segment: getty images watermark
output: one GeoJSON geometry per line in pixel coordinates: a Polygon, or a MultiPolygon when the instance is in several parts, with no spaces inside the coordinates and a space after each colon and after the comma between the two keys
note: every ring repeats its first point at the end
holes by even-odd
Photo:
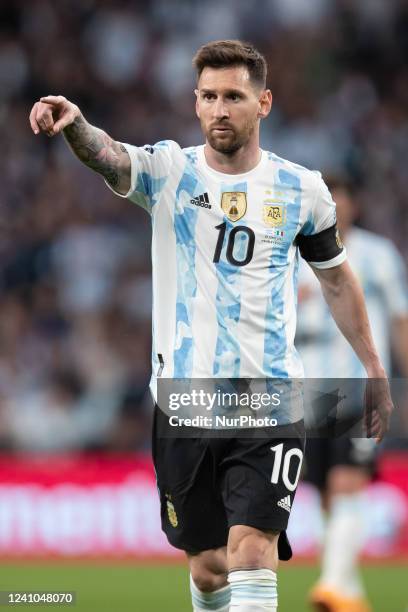
{"type": "Polygon", "coordinates": [[[253,411],[275,408],[281,405],[281,391],[270,394],[266,392],[226,392],[219,389],[213,392],[209,392],[203,389],[193,389],[188,392],[176,392],[170,393],[168,406],[170,411],[178,411],[184,408],[198,409],[199,414],[189,416],[169,415],[169,426],[174,427],[225,428],[266,427],[277,427],[278,419],[271,416],[254,416],[250,414],[240,414],[232,416],[225,414],[201,414],[202,411],[211,412],[215,410],[226,409],[230,410],[249,409],[253,411]]]}
{"type": "Polygon", "coordinates": [[[234,437],[238,431],[244,435],[248,432],[260,432],[277,430],[282,426],[293,424],[302,418],[302,395],[298,385],[293,381],[250,379],[160,379],[157,386],[158,398],[157,403],[162,414],[160,418],[162,437],[189,437],[214,434],[218,437],[234,437]]]}

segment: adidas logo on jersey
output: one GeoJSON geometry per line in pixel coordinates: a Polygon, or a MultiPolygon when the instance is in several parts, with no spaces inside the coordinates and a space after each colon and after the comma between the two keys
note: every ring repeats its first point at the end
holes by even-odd
{"type": "Polygon", "coordinates": [[[207,192],[204,193],[190,200],[191,204],[198,206],[200,206],[206,208],[211,209],[212,206],[209,202],[209,197],[207,192]]]}
{"type": "Polygon", "coordinates": [[[292,511],[291,510],[291,500],[289,495],[288,495],[277,502],[277,505],[281,507],[287,511],[288,512],[292,511]]]}

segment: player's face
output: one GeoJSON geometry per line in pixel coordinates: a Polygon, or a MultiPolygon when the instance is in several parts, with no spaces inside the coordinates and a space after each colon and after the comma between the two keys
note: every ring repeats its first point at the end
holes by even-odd
{"type": "Polygon", "coordinates": [[[253,138],[258,136],[259,126],[259,120],[267,116],[271,108],[272,98],[270,91],[258,88],[251,82],[247,68],[243,65],[229,68],[214,68],[206,67],[201,74],[196,91],[196,111],[201,123],[201,126],[207,141],[212,148],[227,155],[233,154],[253,138]]]}

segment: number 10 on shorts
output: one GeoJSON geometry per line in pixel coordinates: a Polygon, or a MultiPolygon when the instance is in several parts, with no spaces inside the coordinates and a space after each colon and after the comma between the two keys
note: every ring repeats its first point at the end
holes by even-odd
{"type": "Polygon", "coordinates": [[[296,489],[300,475],[303,457],[303,453],[301,449],[297,448],[291,448],[284,453],[284,444],[282,443],[270,448],[275,455],[271,479],[271,483],[278,484],[280,475],[281,472],[282,476],[282,480],[287,489],[292,492],[296,489]],[[293,457],[298,457],[298,466],[295,478],[293,482],[291,482],[289,474],[290,466],[293,457]]]}

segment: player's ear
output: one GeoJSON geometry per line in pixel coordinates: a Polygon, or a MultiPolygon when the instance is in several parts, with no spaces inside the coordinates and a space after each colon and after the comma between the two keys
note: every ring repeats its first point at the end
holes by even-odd
{"type": "Polygon", "coordinates": [[[258,117],[262,119],[267,117],[271,111],[272,103],[272,94],[270,89],[264,89],[261,93],[259,100],[259,106],[258,117]]]}
{"type": "Polygon", "coordinates": [[[196,98],[195,108],[197,117],[200,118],[199,105],[199,91],[200,90],[196,89],[194,91],[196,98]]]}

